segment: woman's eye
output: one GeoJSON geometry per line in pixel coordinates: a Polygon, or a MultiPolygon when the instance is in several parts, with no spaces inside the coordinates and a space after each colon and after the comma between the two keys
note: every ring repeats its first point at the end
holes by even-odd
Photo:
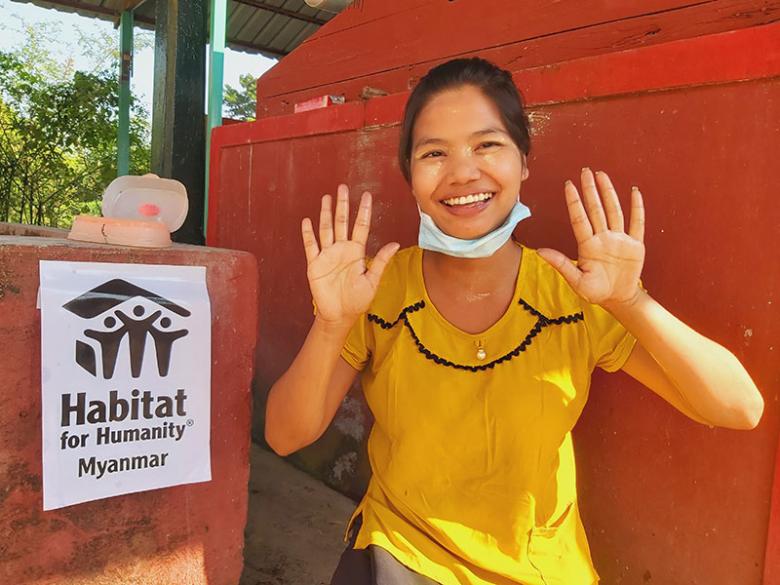
{"type": "Polygon", "coordinates": [[[444,152],[437,150],[433,151],[431,151],[424,154],[420,157],[424,159],[429,158],[433,158],[443,156],[444,152]]]}
{"type": "Polygon", "coordinates": [[[501,143],[488,141],[489,142],[484,142],[479,145],[479,148],[483,149],[487,149],[495,147],[501,146],[501,143]]]}

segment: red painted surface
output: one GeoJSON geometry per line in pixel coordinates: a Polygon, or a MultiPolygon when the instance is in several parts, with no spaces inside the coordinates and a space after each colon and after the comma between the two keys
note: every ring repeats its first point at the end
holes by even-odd
{"type": "Polygon", "coordinates": [[[168,250],[145,250],[82,244],[49,238],[0,236],[0,347],[0,371],[2,375],[0,429],[0,584],[60,585],[66,583],[85,585],[152,584],[237,585],[243,564],[243,535],[247,512],[251,398],[250,391],[256,334],[257,292],[256,262],[250,255],[239,252],[178,245],[168,250]],[[39,283],[38,264],[40,259],[53,260],[191,265],[205,266],[212,311],[212,388],[211,441],[212,481],[120,496],[43,512],[41,488],[41,446],[40,313],[35,307],[39,283]]]}
{"type": "Polygon", "coordinates": [[[772,502],[766,551],[766,561],[763,585],[780,585],[780,443],[778,443],[778,449],[776,459],[775,470],[772,494],[772,502]]]}
{"type": "Polygon", "coordinates": [[[552,103],[618,95],[628,93],[756,79],[776,76],[780,70],[780,22],[759,27],[729,32],[600,56],[583,58],[521,71],[514,78],[532,104],[552,103]]]}
{"type": "MultiPolygon", "coordinates": [[[[513,76],[524,97],[526,105],[531,109],[546,104],[563,103],[618,95],[774,77],[780,74],[780,23],[767,25],[630,50],[594,57],[585,57],[566,62],[513,71],[513,76]]],[[[256,122],[236,124],[216,129],[212,134],[211,169],[221,164],[221,148],[226,147],[336,133],[400,123],[409,91],[320,110],[260,119],[256,122]]],[[[209,234],[215,229],[222,185],[220,175],[211,175],[209,207],[209,234]]]]}
{"type": "MultiPolygon", "coordinates": [[[[392,94],[406,91],[432,66],[451,57],[477,53],[511,70],[525,69],[711,34],[772,23],[780,19],[780,3],[770,0],[645,0],[641,2],[586,0],[551,2],[544,0],[459,0],[453,3],[442,0],[410,0],[387,2],[367,0],[359,8],[346,11],[323,27],[261,78],[257,85],[257,118],[292,113],[293,104],[324,93],[344,94],[349,102],[357,100],[364,86],[376,87],[392,94]]],[[[695,68],[705,66],[706,59],[695,68]]]]}
{"type": "MultiPolygon", "coordinates": [[[[402,1],[387,9],[368,1],[362,18],[358,9],[345,12],[317,33],[317,44],[305,45],[274,68],[275,90],[286,99],[306,93],[309,82],[322,94],[375,76],[398,94],[346,105],[345,117],[285,116],[219,130],[214,135],[209,242],[256,253],[265,287],[259,327],[274,342],[258,348],[257,383],[261,396],[292,360],[312,320],[299,228],[302,216],[316,217],[320,195],[343,181],[351,185],[354,203],[365,188],[374,192],[376,209],[369,253],[391,239],[408,246],[416,241],[418,214],[395,161],[398,127],[410,75],[431,65],[425,62],[499,43],[478,51],[509,67],[532,107],[534,130],[531,175],[522,193],[534,216],[519,227],[518,238],[534,247],[549,246],[575,253],[562,193],[563,182],[586,164],[610,172],[624,199],[631,184],[641,185],[648,209],[647,262],[643,278],[651,294],[692,327],[735,351],[763,391],[767,405],[762,424],[752,433],[710,429],[690,421],[624,375],[596,375],[587,411],[575,431],[582,507],[596,566],[605,584],[659,584],[756,585],[780,580],[780,488],[775,488],[775,515],[770,518],[780,416],[778,359],[780,266],[772,257],[780,223],[774,179],[780,147],[780,29],[777,2],[593,3],[590,15],[559,15],[559,3],[543,3],[531,24],[518,22],[508,2],[495,2],[503,19],[480,16],[473,2],[402,1]],[[322,64],[328,43],[342,42],[352,30],[357,37],[338,50],[352,54],[329,69],[322,64]],[[665,28],[650,38],[629,40],[625,32],[663,18],[665,28]],[[393,35],[401,29],[420,32],[427,23],[430,35],[408,48],[393,35]],[[450,44],[442,43],[438,23],[457,13],[465,22],[447,22],[450,44]],[[516,37],[487,34],[506,22],[515,25],[516,37]],[[518,61],[517,52],[525,45],[547,49],[518,61]],[[709,17],[690,23],[682,21],[692,11],[709,17]],[[480,29],[466,41],[453,30],[480,29]],[[378,32],[389,22],[399,23],[382,37],[378,32]],[[559,40],[569,56],[553,48],[559,40]]],[[[362,454],[353,429],[370,424],[354,406],[354,392],[324,439],[296,456],[296,461],[354,496],[367,477],[362,455],[348,482],[335,476],[341,461],[362,454]]]]}

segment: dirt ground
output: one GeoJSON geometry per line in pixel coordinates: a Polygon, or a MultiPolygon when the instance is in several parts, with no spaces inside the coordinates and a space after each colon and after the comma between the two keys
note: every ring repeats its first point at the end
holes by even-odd
{"type": "Polygon", "coordinates": [[[354,502],[292,466],[272,453],[253,444],[251,454],[250,498],[245,541],[245,563],[240,585],[327,585],[344,547],[343,538],[344,527],[355,507],[354,502]]]}

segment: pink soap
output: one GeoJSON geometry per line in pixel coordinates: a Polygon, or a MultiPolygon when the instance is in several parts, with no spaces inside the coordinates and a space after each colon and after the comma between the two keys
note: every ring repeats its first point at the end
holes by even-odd
{"type": "Polygon", "coordinates": [[[145,203],[140,205],[138,209],[140,214],[147,217],[153,217],[159,215],[160,209],[158,205],[150,203],[145,203]]]}

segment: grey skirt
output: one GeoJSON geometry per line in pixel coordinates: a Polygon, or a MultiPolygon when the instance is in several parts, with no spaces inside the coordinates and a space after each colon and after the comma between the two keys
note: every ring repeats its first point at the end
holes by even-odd
{"type": "Polygon", "coordinates": [[[380,547],[371,545],[365,549],[355,549],[354,545],[362,522],[362,516],[358,516],[352,526],[348,546],[342,555],[329,585],[439,585],[435,581],[411,570],[397,560],[388,552],[380,547]]]}

